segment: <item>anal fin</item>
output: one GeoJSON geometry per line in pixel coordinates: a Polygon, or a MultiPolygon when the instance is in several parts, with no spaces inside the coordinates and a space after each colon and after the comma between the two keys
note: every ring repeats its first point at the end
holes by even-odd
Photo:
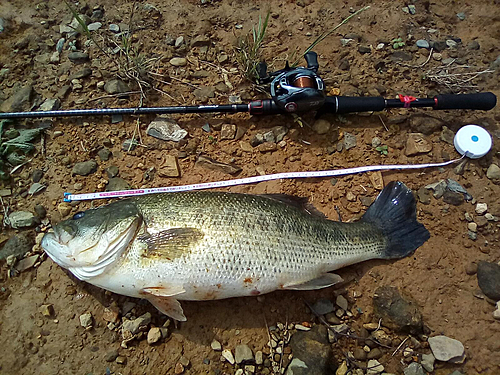
{"type": "Polygon", "coordinates": [[[184,314],[181,305],[178,300],[174,298],[166,297],[159,297],[151,295],[145,298],[161,312],[166,315],[176,320],[181,321],[186,321],[187,319],[184,314]]]}
{"type": "Polygon", "coordinates": [[[329,287],[338,283],[345,281],[339,275],[331,273],[326,273],[315,279],[302,283],[295,284],[293,283],[284,284],[283,289],[290,290],[315,290],[324,288],[329,287]]]}

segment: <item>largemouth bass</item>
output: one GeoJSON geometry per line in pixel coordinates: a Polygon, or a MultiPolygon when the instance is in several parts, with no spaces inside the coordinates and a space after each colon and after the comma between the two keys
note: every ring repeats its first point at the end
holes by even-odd
{"type": "Polygon", "coordinates": [[[327,287],[341,281],[340,277],[329,272],[351,264],[372,259],[395,259],[409,255],[429,238],[429,232],[416,219],[416,203],[412,193],[402,182],[390,182],[359,221],[354,223],[344,223],[329,220],[307,205],[304,199],[281,195],[252,195],[218,192],[182,192],[150,195],[120,200],[104,206],[75,214],[73,218],[58,223],[42,240],[42,247],[55,262],[72,272],[79,279],[119,294],[147,299],[163,313],[180,321],[187,320],[178,300],[209,300],[243,296],[254,296],[280,289],[310,290],[327,287]]]}

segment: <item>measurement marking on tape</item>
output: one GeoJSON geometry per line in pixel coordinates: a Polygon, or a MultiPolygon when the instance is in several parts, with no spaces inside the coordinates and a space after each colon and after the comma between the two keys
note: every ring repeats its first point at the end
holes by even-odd
{"type": "Polygon", "coordinates": [[[287,172],[229,180],[211,182],[194,184],[164,187],[104,192],[78,194],[64,193],[64,201],[75,201],[132,196],[151,194],[174,192],[197,190],[226,187],[249,184],[281,179],[317,178],[324,177],[331,177],[377,171],[390,170],[398,170],[419,169],[448,166],[461,160],[465,157],[465,153],[461,158],[441,163],[433,163],[409,165],[386,165],[364,166],[344,169],[316,171],[294,172],[287,172]]]}

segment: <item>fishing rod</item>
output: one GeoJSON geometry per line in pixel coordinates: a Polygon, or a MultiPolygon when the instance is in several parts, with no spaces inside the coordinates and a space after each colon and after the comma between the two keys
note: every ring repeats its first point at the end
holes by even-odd
{"type": "Polygon", "coordinates": [[[311,51],[304,55],[308,67],[290,67],[287,62],[285,68],[267,75],[267,66],[263,62],[259,67],[260,83],[270,83],[271,99],[256,100],[246,104],[230,104],[208,105],[153,107],[86,109],[16,112],[0,113],[0,119],[31,118],[117,115],[170,114],[206,113],[239,113],[244,112],[254,115],[270,115],[288,113],[302,113],[312,111],[317,111],[318,115],[330,113],[339,114],[373,111],[380,111],[390,108],[421,108],[428,107],[437,110],[457,109],[490,110],[495,107],[497,100],[496,96],[490,92],[467,94],[447,94],[437,95],[432,98],[418,98],[400,95],[397,99],[388,99],[381,97],[326,96],[324,82],[317,73],[319,66],[316,53],[311,51]]]}

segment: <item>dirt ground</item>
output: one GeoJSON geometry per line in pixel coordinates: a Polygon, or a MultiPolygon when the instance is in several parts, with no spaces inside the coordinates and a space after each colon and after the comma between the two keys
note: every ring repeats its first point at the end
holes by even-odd
{"type": "MultiPolygon", "coordinates": [[[[77,280],[49,259],[15,277],[7,278],[7,266],[2,269],[0,316],[0,374],[173,374],[181,355],[189,359],[185,374],[233,374],[237,370],[209,346],[214,338],[233,351],[239,343],[248,344],[255,351],[268,349],[266,324],[311,322],[315,321],[304,302],[343,295],[364,314],[347,322],[354,331],[371,320],[373,290],[382,285],[398,286],[417,301],[432,335],[443,334],[463,342],[468,359],[462,364],[438,364],[434,373],[448,375],[456,369],[468,374],[500,374],[500,321],[492,319],[494,307],[483,298],[477,298],[477,276],[465,273],[466,266],[479,260],[500,261],[500,246],[496,221],[479,228],[476,241],[469,238],[465,213],[475,215],[474,204],[467,202],[454,206],[432,197],[429,205],[418,203],[418,219],[430,230],[431,238],[410,257],[397,261],[372,261],[344,268],[338,272],[347,282],[341,290],[330,289],[304,292],[280,291],[258,298],[240,298],[218,301],[181,303],[188,320],[174,329],[166,341],[150,347],[145,339],[135,341],[126,349],[120,347],[121,337],[119,330],[109,330],[103,316],[105,307],[115,304],[120,309],[129,298],[108,293],[77,280]],[[92,330],[84,330],[78,317],[90,311],[95,319],[92,330]],[[106,353],[116,348],[127,363],[106,362],[106,353]],[[44,304],[52,304],[56,315],[45,318],[38,309],[44,304]]],[[[155,71],[172,78],[156,86],[169,95],[149,90],[143,105],[156,106],[200,103],[193,93],[200,86],[214,87],[225,82],[227,90],[217,89],[208,104],[228,103],[229,95],[240,95],[243,101],[266,97],[238,72],[235,48],[237,38],[247,34],[269,8],[271,16],[262,51],[270,70],[282,68],[294,50],[303,51],[317,36],[367,4],[372,7],[349,21],[315,48],[327,90],[336,89],[343,95],[394,97],[400,93],[421,97],[450,91],[448,87],[426,80],[426,72],[444,63],[433,57],[426,63],[430,50],[415,47],[417,39],[447,40],[451,37],[462,39],[458,47],[441,51],[441,59],[458,58],[473,71],[485,71],[500,53],[500,4],[496,1],[415,1],[416,15],[403,11],[406,1],[332,1],[310,0],[257,2],[251,1],[93,1],[74,5],[90,15],[97,6],[104,10],[101,29],[94,33],[98,42],[106,43],[111,23],[134,26],[132,44],[146,56],[161,56],[155,71]],[[399,37],[407,44],[402,48],[412,59],[399,64],[389,58],[394,51],[389,41],[399,37]],[[205,57],[189,43],[199,36],[207,35],[212,43],[205,57]],[[185,38],[179,49],[166,43],[166,35],[185,38]],[[174,68],[168,61],[173,57],[187,57],[188,65],[174,68]],[[343,46],[339,40],[354,32],[361,38],[343,46]],[[358,46],[371,46],[371,53],[359,53],[358,46]],[[480,49],[467,48],[471,41],[478,41],[480,49]],[[230,57],[221,64],[217,58],[223,53],[230,57]],[[343,60],[349,61],[347,71],[340,68],[343,60]],[[463,21],[456,16],[461,11],[467,16],[463,21]],[[205,77],[192,74],[199,71],[208,72],[205,77]],[[130,23],[133,5],[138,6],[130,23]]],[[[37,202],[45,206],[52,223],[62,220],[57,208],[66,192],[74,192],[75,184],[81,184],[82,192],[102,191],[108,178],[105,169],[114,164],[131,187],[158,187],[231,179],[231,175],[194,166],[199,153],[219,161],[242,166],[238,177],[293,171],[334,169],[366,165],[440,162],[458,156],[452,145],[441,140],[441,125],[424,136],[432,145],[432,151],[414,156],[405,156],[405,144],[417,116],[424,116],[423,122],[439,120],[454,132],[467,123],[485,126],[498,144],[500,113],[499,107],[491,111],[436,111],[421,109],[390,110],[370,115],[329,116],[331,131],[320,135],[309,126],[302,127],[289,116],[253,117],[247,114],[223,115],[176,115],[171,117],[189,132],[185,142],[163,142],[146,135],[146,129],[154,116],[140,116],[140,129],[143,145],[132,151],[124,151],[121,144],[134,136],[136,117],[126,116],[122,122],[112,123],[108,117],[54,119],[45,134],[44,153],[39,142],[32,161],[14,173],[12,181],[4,186],[12,189],[12,195],[2,199],[11,209],[32,211],[37,202]],[[280,124],[291,128],[275,151],[243,150],[239,141],[248,142],[260,131],[280,124]],[[182,177],[170,178],[147,172],[152,167],[158,170],[164,154],[177,155],[182,177]],[[221,140],[217,125],[228,123],[247,129],[241,140],[221,140]],[[92,159],[98,161],[98,171],[86,177],[71,175],[73,164],[92,159]],[[335,153],[337,126],[341,136],[347,132],[357,136],[357,147],[335,153]],[[45,172],[41,181],[48,188],[33,196],[25,194],[32,182],[31,175],[36,168],[45,172]],[[96,156],[106,138],[113,155],[107,162],[96,156]],[[372,137],[379,137],[389,150],[386,157],[372,147],[372,137]],[[195,151],[185,150],[196,141],[200,142],[195,151]],[[207,123],[213,127],[209,134],[201,128],[207,123]]],[[[57,64],[38,57],[52,54],[60,37],[59,25],[72,16],[63,1],[1,1],[0,16],[8,22],[0,36],[0,67],[10,71],[0,82],[1,99],[9,98],[20,84],[30,84],[42,98],[52,98],[71,81],[71,75],[84,67],[92,68],[92,75],[81,80],[82,89],[74,89],[61,98],[61,109],[136,106],[140,97],[133,93],[127,100],[108,96],[97,84],[115,78],[115,65],[94,46],[85,47],[86,35],[77,36],[77,50],[89,52],[90,61],[78,66],[68,61],[67,43],[57,64]]],[[[306,197],[329,218],[337,220],[336,205],[345,221],[365,212],[359,197],[377,195],[367,174],[340,177],[334,185],[330,179],[284,180],[231,188],[227,191],[251,193],[283,193],[306,197]],[[359,199],[348,201],[346,192],[352,192],[359,199]]],[[[499,162],[497,143],[486,157],[468,163],[462,175],[457,175],[452,167],[405,172],[383,172],[384,183],[399,179],[414,190],[448,177],[456,180],[479,202],[487,203],[489,213],[500,217],[500,187],[485,176],[489,164],[499,162]]],[[[463,92],[488,91],[500,95],[498,70],[475,78],[476,89],[466,88],[463,92]]],[[[388,350],[380,360],[388,372],[403,374],[402,355],[388,350]]],[[[136,301],[134,316],[150,311],[155,325],[162,325],[166,318],[144,301],[136,301]]],[[[345,353],[357,345],[355,340],[343,340],[332,349],[340,364],[345,353]]],[[[90,207],[89,201],[73,205],[72,214],[90,207]]],[[[19,128],[36,126],[40,120],[20,121],[19,128]]],[[[16,232],[3,227],[2,242],[16,232]]],[[[306,124],[314,124],[314,113],[302,116],[306,124]]],[[[138,90],[130,80],[131,90],[138,90]]]]}

